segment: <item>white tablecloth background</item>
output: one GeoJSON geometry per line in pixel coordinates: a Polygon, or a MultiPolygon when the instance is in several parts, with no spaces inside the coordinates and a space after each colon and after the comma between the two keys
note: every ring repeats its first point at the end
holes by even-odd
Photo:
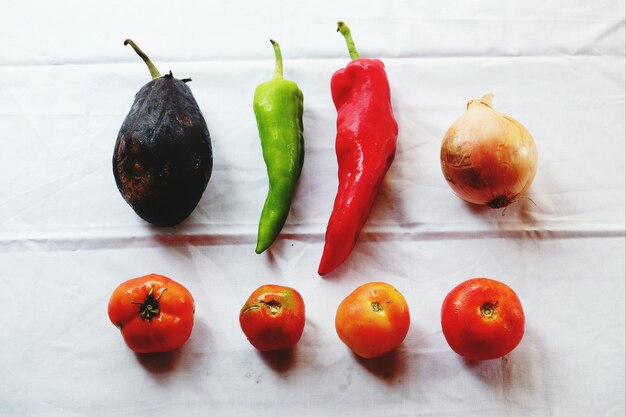
{"type": "Polygon", "coordinates": [[[625,7],[621,0],[437,1],[133,1],[82,2],[77,0],[45,1],[0,1],[0,398],[1,416],[159,416],[163,415],[278,416],[624,416],[625,408],[625,7]],[[192,77],[191,88],[207,120],[214,147],[214,174],[193,216],[176,228],[158,229],[141,221],[119,195],[112,175],[111,158],[116,135],[138,89],[150,78],[145,66],[123,40],[131,36],[164,73],[171,69],[178,78],[192,77]],[[349,23],[361,56],[382,58],[387,68],[399,130],[397,156],[361,238],[348,261],[325,279],[316,275],[326,224],[336,192],[335,113],[328,86],[331,75],[349,61],[344,41],[335,31],[338,18],[349,23]],[[527,198],[502,211],[471,207],[453,195],[439,169],[439,145],[446,128],[465,111],[465,101],[493,91],[495,108],[520,120],[534,135],[539,151],[539,170],[527,198]],[[264,255],[254,254],[257,223],[268,185],[251,104],[255,86],[271,77],[274,63],[269,37],[282,44],[286,77],[296,81],[305,94],[306,159],[292,210],[280,240],[264,255]],[[478,363],[466,362],[450,350],[440,330],[439,309],[447,291],[462,281],[480,275],[509,283],[524,303],[527,331],[519,347],[503,359],[478,363]],[[131,353],[106,315],[110,292],[124,280],[153,272],[167,275],[187,286],[196,300],[196,323],[189,342],[174,354],[141,356],[131,353]],[[334,316],[338,302],[361,283],[385,280],[402,291],[410,305],[412,321],[408,337],[396,353],[374,361],[357,360],[335,335],[334,316]],[[308,308],[304,338],[289,356],[260,355],[249,344],[238,325],[238,312],[253,288],[268,282],[292,286],[301,292],[308,308]]]}

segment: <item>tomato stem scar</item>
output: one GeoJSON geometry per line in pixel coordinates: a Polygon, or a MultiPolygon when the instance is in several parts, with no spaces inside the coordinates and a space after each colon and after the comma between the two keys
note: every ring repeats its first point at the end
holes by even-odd
{"type": "Polygon", "coordinates": [[[276,315],[280,312],[282,305],[278,300],[273,300],[267,301],[257,301],[259,302],[244,307],[241,311],[241,313],[247,313],[248,311],[259,310],[262,304],[267,307],[271,316],[276,315]]]}
{"type": "Polygon", "coordinates": [[[378,313],[383,311],[383,309],[380,303],[376,301],[375,301],[371,303],[371,307],[373,311],[378,313]]]}
{"type": "Polygon", "coordinates": [[[167,288],[163,288],[159,296],[155,298],[153,294],[154,290],[154,285],[152,285],[148,293],[145,298],[143,303],[139,302],[131,302],[131,304],[139,305],[140,317],[146,320],[150,321],[154,317],[160,315],[159,302],[160,298],[162,297],[167,288]]]}
{"type": "Polygon", "coordinates": [[[498,301],[494,302],[496,303],[486,302],[481,306],[479,310],[481,315],[486,318],[493,319],[494,319],[497,314],[498,301]]]}
{"type": "Polygon", "coordinates": [[[271,315],[275,315],[279,313],[281,308],[281,305],[279,301],[273,299],[268,302],[264,302],[265,305],[268,306],[269,312],[271,315]]]}

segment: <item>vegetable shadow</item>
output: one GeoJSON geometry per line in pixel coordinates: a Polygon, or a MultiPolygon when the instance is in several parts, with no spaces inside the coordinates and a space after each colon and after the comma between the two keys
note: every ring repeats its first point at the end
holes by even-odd
{"type": "Polygon", "coordinates": [[[276,254],[275,256],[274,251],[279,244],[278,240],[282,238],[279,236],[272,246],[271,246],[264,252],[266,253],[265,260],[270,266],[271,266],[273,270],[277,265],[278,264],[276,254]]]}
{"type": "Polygon", "coordinates": [[[292,369],[296,361],[296,348],[294,348],[276,351],[271,351],[263,352],[259,351],[258,354],[267,366],[277,373],[282,374],[287,372],[292,369]]]}
{"type": "Polygon", "coordinates": [[[202,358],[206,349],[206,340],[210,340],[209,335],[208,326],[201,321],[197,320],[194,324],[193,330],[189,340],[180,348],[169,352],[145,353],[135,353],[137,360],[144,369],[154,376],[163,376],[172,373],[177,369],[181,362],[189,363],[202,358]]]}
{"type": "Polygon", "coordinates": [[[390,385],[397,383],[405,372],[407,367],[406,356],[403,351],[403,347],[401,346],[392,351],[376,358],[366,359],[359,356],[353,353],[354,357],[359,364],[370,373],[386,383],[390,385]]]}
{"type": "Polygon", "coordinates": [[[184,347],[168,352],[146,353],[135,353],[138,362],[148,371],[153,374],[164,374],[173,371],[176,367],[177,363],[179,363],[184,347]]]}
{"type": "Polygon", "coordinates": [[[537,378],[533,378],[533,374],[532,370],[539,364],[544,363],[543,359],[532,356],[541,350],[524,348],[531,346],[537,346],[537,340],[527,331],[520,345],[516,347],[513,351],[503,357],[494,360],[476,361],[462,359],[464,368],[474,375],[476,379],[480,381],[493,390],[506,396],[506,398],[523,402],[532,392],[543,392],[540,388],[541,382],[537,378]],[[524,343],[524,339],[534,339],[530,342],[524,343]]]}

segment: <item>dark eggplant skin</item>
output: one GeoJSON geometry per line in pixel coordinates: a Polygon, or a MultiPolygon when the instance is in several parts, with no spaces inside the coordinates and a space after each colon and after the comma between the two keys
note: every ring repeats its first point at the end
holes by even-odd
{"type": "Polygon", "coordinates": [[[125,200],[142,219],[157,226],[170,227],[178,224],[188,217],[197,205],[211,177],[213,162],[211,139],[205,120],[185,80],[175,79],[171,73],[146,83],[137,93],[131,108],[122,125],[117,138],[112,159],[114,176],[118,189],[125,200]]]}

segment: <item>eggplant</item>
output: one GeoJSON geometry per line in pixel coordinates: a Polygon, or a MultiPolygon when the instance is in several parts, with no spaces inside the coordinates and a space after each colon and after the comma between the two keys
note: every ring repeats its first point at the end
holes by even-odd
{"type": "Polygon", "coordinates": [[[198,105],[186,83],[192,79],[175,79],[171,73],[162,76],[151,61],[132,40],[127,39],[123,45],[130,45],[146,64],[152,76],[152,80],[143,86],[136,94],[132,106],[121,127],[116,140],[112,161],[115,180],[122,197],[142,219],[157,226],[168,227],[177,225],[188,217],[198,204],[211,177],[213,162],[211,139],[205,120],[198,105]]]}

